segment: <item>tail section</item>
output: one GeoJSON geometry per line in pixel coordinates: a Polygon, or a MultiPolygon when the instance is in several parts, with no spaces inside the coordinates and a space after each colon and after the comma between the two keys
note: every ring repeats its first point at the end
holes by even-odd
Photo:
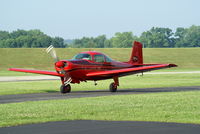
{"type": "Polygon", "coordinates": [[[129,62],[131,64],[143,64],[143,56],[142,47],[142,43],[135,41],[133,44],[132,52],[129,62]]]}

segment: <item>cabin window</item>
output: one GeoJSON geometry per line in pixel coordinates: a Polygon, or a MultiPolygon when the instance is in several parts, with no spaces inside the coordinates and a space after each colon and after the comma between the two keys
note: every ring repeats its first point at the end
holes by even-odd
{"type": "Polygon", "coordinates": [[[110,57],[106,56],[105,55],[106,61],[107,62],[112,62],[113,61],[110,57]]]}
{"type": "Polygon", "coordinates": [[[104,59],[104,55],[94,55],[94,61],[97,62],[104,62],[105,60],[104,59]]]}
{"type": "Polygon", "coordinates": [[[79,54],[73,57],[75,58],[72,59],[78,59],[89,60],[93,59],[91,57],[91,55],[83,53],[81,53],[79,54]]]}

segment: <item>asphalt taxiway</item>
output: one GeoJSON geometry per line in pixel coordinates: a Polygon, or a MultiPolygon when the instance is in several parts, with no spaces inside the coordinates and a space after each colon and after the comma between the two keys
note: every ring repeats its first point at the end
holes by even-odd
{"type": "Polygon", "coordinates": [[[200,125],[189,124],[171,123],[151,122],[147,122],[125,121],[101,121],[83,120],[79,120],[77,121],[66,121],[54,122],[35,124],[23,125],[14,127],[0,128],[0,133],[3,134],[199,134],[200,130],[200,125]]]}
{"type": "MultiPolygon", "coordinates": [[[[67,121],[51,122],[35,124],[22,125],[18,126],[10,127],[6,127],[0,128],[0,134],[199,134],[200,130],[200,125],[191,124],[171,123],[149,122],[125,121],[101,121],[81,120],[76,121],[67,121]]],[[[132,89],[126,89],[120,90],[115,93],[111,93],[108,91],[82,91],[72,92],[68,94],[63,95],[58,92],[51,93],[31,94],[9,95],[4,95],[0,96],[0,104],[7,103],[12,103],[28,101],[50,100],[55,99],[68,99],[86,97],[106,96],[110,95],[135,94],[151,93],[160,92],[170,92],[189,91],[200,90],[200,86],[194,86],[192,87],[178,87],[158,88],[154,88],[132,89]]]]}
{"type": "Polygon", "coordinates": [[[110,92],[106,90],[92,91],[74,91],[70,93],[65,94],[61,94],[60,92],[39,93],[30,94],[26,94],[8,95],[0,95],[0,104],[7,103],[14,103],[28,101],[34,101],[47,100],[66,99],[79,98],[88,97],[107,96],[112,95],[116,95],[135,94],[142,94],[147,93],[166,92],[174,92],[185,91],[189,91],[200,90],[200,86],[194,86],[190,87],[171,87],[155,88],[151,88],[133,89],[119,89],[117,92],[113,93],[110,92]]]}
{"type": "MultiPolygon", "coordinates": [[[[46,123],[32,124],[9,127],[0,128],[0,134],[57,134],[199,134],[200,130],[200,125],[190,124],[171,123],[149,122],[125,121],[101,121],[79,120],[77,121],[68,121],[50,122],[46,123]]],[[[52,100],[59,99],[67,99],[87,97],[107,96],[112,95],[138,94],[150,93],[163,92],[170,92],[189,91],[200,90],[200,86],[193,86],[191,87],[175,87],[153,88],[131,89],[120,89],[115,93],[111,93],[107,90],[91,91],[74,91],[70,93],[66,94],[61,94],[58,92],[41,93],[31,94],[7,95],[0,95],[0,104],[11,103],[16,103],[28,101],[52,100]]]]}

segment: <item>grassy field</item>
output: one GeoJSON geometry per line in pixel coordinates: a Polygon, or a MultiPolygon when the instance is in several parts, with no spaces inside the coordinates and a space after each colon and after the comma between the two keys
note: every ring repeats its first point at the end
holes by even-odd
{"type": "Polygon", "coordinates": [[[36,76],[37,74],[37,76],[41,74],[26,73],[22,72],[9,71],[5,70],[4,71],[0,71],[0,77],[3,76],[36,76]]]}
{"type": "MultiPolygon", "coordinates": [[[[0,127],[31,123],[65,120],[120,120],[143,121],[179,122],[180,123],[195,123],[200,124],[200,117],[199,113],[200,109],[200,91],[186,91],[184,92],[166,92],[142,94],[122,95],[103,97],[83,98],[64,100],[55,100],[31,102],[27,102],[4,104],[0,104],[0,127]]],[[[16,72],[7,72],[7,68],[12,67],[48,70],[53,70],[53,59],[45,53],[45,49],[36,48],[34,49],[29,48],[15,49],[0,48],[0,76],[13,76],[36,75],[16,72]]],[[[120,85],[119,89],[123,90],[130,89],[150,88],[161,87],[200,86],[200,74],[147,74],[142,77],[134,75],[120,78],[120,85]]],[[[180,66],[178,68],[166,69],[158,71],[199,71],[200,64],[199,60],[200,54],[200,48],[182,48],[152,49],[144,49],[144,59],[145,63],[174,63],[180,66]]],[[[59,92],[60,81],[31,81],[29,82],[0,82],[0,95],[13,94],[38,93],[59,92]]],[[[56,49],[58,56],[62,59],[69,59],[78,52],[91,50],[100,51],[108,55],[112,58],[121,61],[127,61],[129,58],[131,50],[126,48],[120,49],[116,48],[110,49],[75,49],[67,48],[65,49],[56,49]]],[[[72,91],[103,90],[107,90],[109,85],[112,80],[107,80],[103,81],[99,81],[97,86],[94,86],[93,82],[90,82],[72,85],[72,91]]]]}
{"type": "Polygon", "coordinates": [[[22,124],[43,122],[63,120],[113,120],[136,121],[153,121],[168,122],[191,123],[200,124],[200,113],[199,115],[200,107],[200,91],[188,91],[186,92],[179,92],[157,93],[144,94],[126,95],[122,95],[105,97],[85,98],[62,100],[39,101],[37,102],[27,102],[7,104],[0,104],[0,127],[18,125],[22,124]]]}
{"type": "MultiPolygon", "coordinates": [[[[136,76],[136,75],[125,77],[120,78],[120,85],[119,89],[131,89],[144,88],[165,87],[169,87],[190,86],[200,86],[200,81],[199,83],[200,78],[200,74],[151,74],[147,74],[142,77],[143,76],[136,76]]],[[[16,82],[1,82],[0,89],[0,95],[13,94],[35,93],[43,93],[54,92],[58,92],[61,84],[62,83],[58,80],[54,81],[36,81],[16,82]]],[[[72,88],[72,91],[78,91],[99,90],[108,90],[109,84],[114,80],[105,80],[103,81],[98,81],[98,85],[94,87],[94,82],[90,81],[86,83],[84,82],[80,84],[71,84],[72,88]]]]}
{"type": "MultiPolygon", "coordinates": [[[[108,120],[151,121],[169,122],[190,123],[200,124],[200,117],[199,113],[200,109],[200,91],[188,91],[182,92],[164,92],[140,94],[124,95],[118,95],[105,97],[83,98],[64,100],[59,100],[39,101],[4,104],[0,104],[0,127],[11,126],[33,123],[68,120],[108,120]]],[[[134,76],[124,77],[120,79],[121,82],[120,89],[135,89],[140,90],[139,88],[167,87],[194,86],[200,86],[199,80],[200,78],[200,74],[149,74],[142,76],[134,76]]],[[[0,95],[43,92],[58,92],[60,81],[35,81],[33,82],[1,82],[0,95]]],[[[98,86],[94,86],[92,82],[78,84],[76,85],[72,85],[73,91],[84,90],[104,90],[108,88],[108,84],[112,81],[107,80],[105,81],[99,81],[98,86]]]]}
{"type": "MultiPolygon", "coordinates": [[[[44,48],[0,48],[0,70],[4,71],[11,67],[24,68],[30,68],[42,69],[46,70],[46,69],[50,70],[54,69],[53,62],[53,61],[50,56],[46,53],[44,48]]],[[[144,52],[144,62],[147,63],[174,63],[178,65],[179,65],[179,69],[199,69],[200,65],[199,59],[200,55],[200,48],[145,48],[143,54],[144,52]]],[[[108,48],[100,49],[102,48],[96,49],[88,48],[82,49],[62,48],[58,48],[56,49],[58,56],[62,59],[70,59],[76,54],[82,51],[84,51],[93,50],[102,52],[108,55],[112,58],[119,61],[128,61],[130,56],[131,50],[131,48],[108,48]]]]}

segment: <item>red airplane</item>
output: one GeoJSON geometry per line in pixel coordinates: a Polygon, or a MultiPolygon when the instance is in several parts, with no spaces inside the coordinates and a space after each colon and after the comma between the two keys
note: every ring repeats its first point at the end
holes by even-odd
{"type": "Polygon", "coordinates": [[[59,60],[54,49],[52,45],[46,49],[48,54],[49,52],[54,59],[55,61],[55,72],[51,71],[33,70],[15,68],[11,68],[8,70],[13,71],[15,71],[40,74],[57,76],[61,78],[62,86],[61,84],[60,91],[62,93],[68,93],[72,90],[71,89],[70,83],[78,83],[78,84],[83,81],[91,80],[95,82],[95,86],[96,85],[96,81],[101,80],[108,79],[112,79],[115,81],[114,82],[110,84],[109,88],[111,92],[116,92],[119,85],[119,77],[150,71],[155,70],[166,68],[175,67],[178,65],[172,64],[143,64],[143,60],[142,45],[140,42],[135,41],[133,44],[132,53],[129,61],[127,62],[121,62],[115,61],[110,58],[102,53],[93,51],[83,52],[80,53],[76,55],[73,59],[69,60],[59,60]]]}

